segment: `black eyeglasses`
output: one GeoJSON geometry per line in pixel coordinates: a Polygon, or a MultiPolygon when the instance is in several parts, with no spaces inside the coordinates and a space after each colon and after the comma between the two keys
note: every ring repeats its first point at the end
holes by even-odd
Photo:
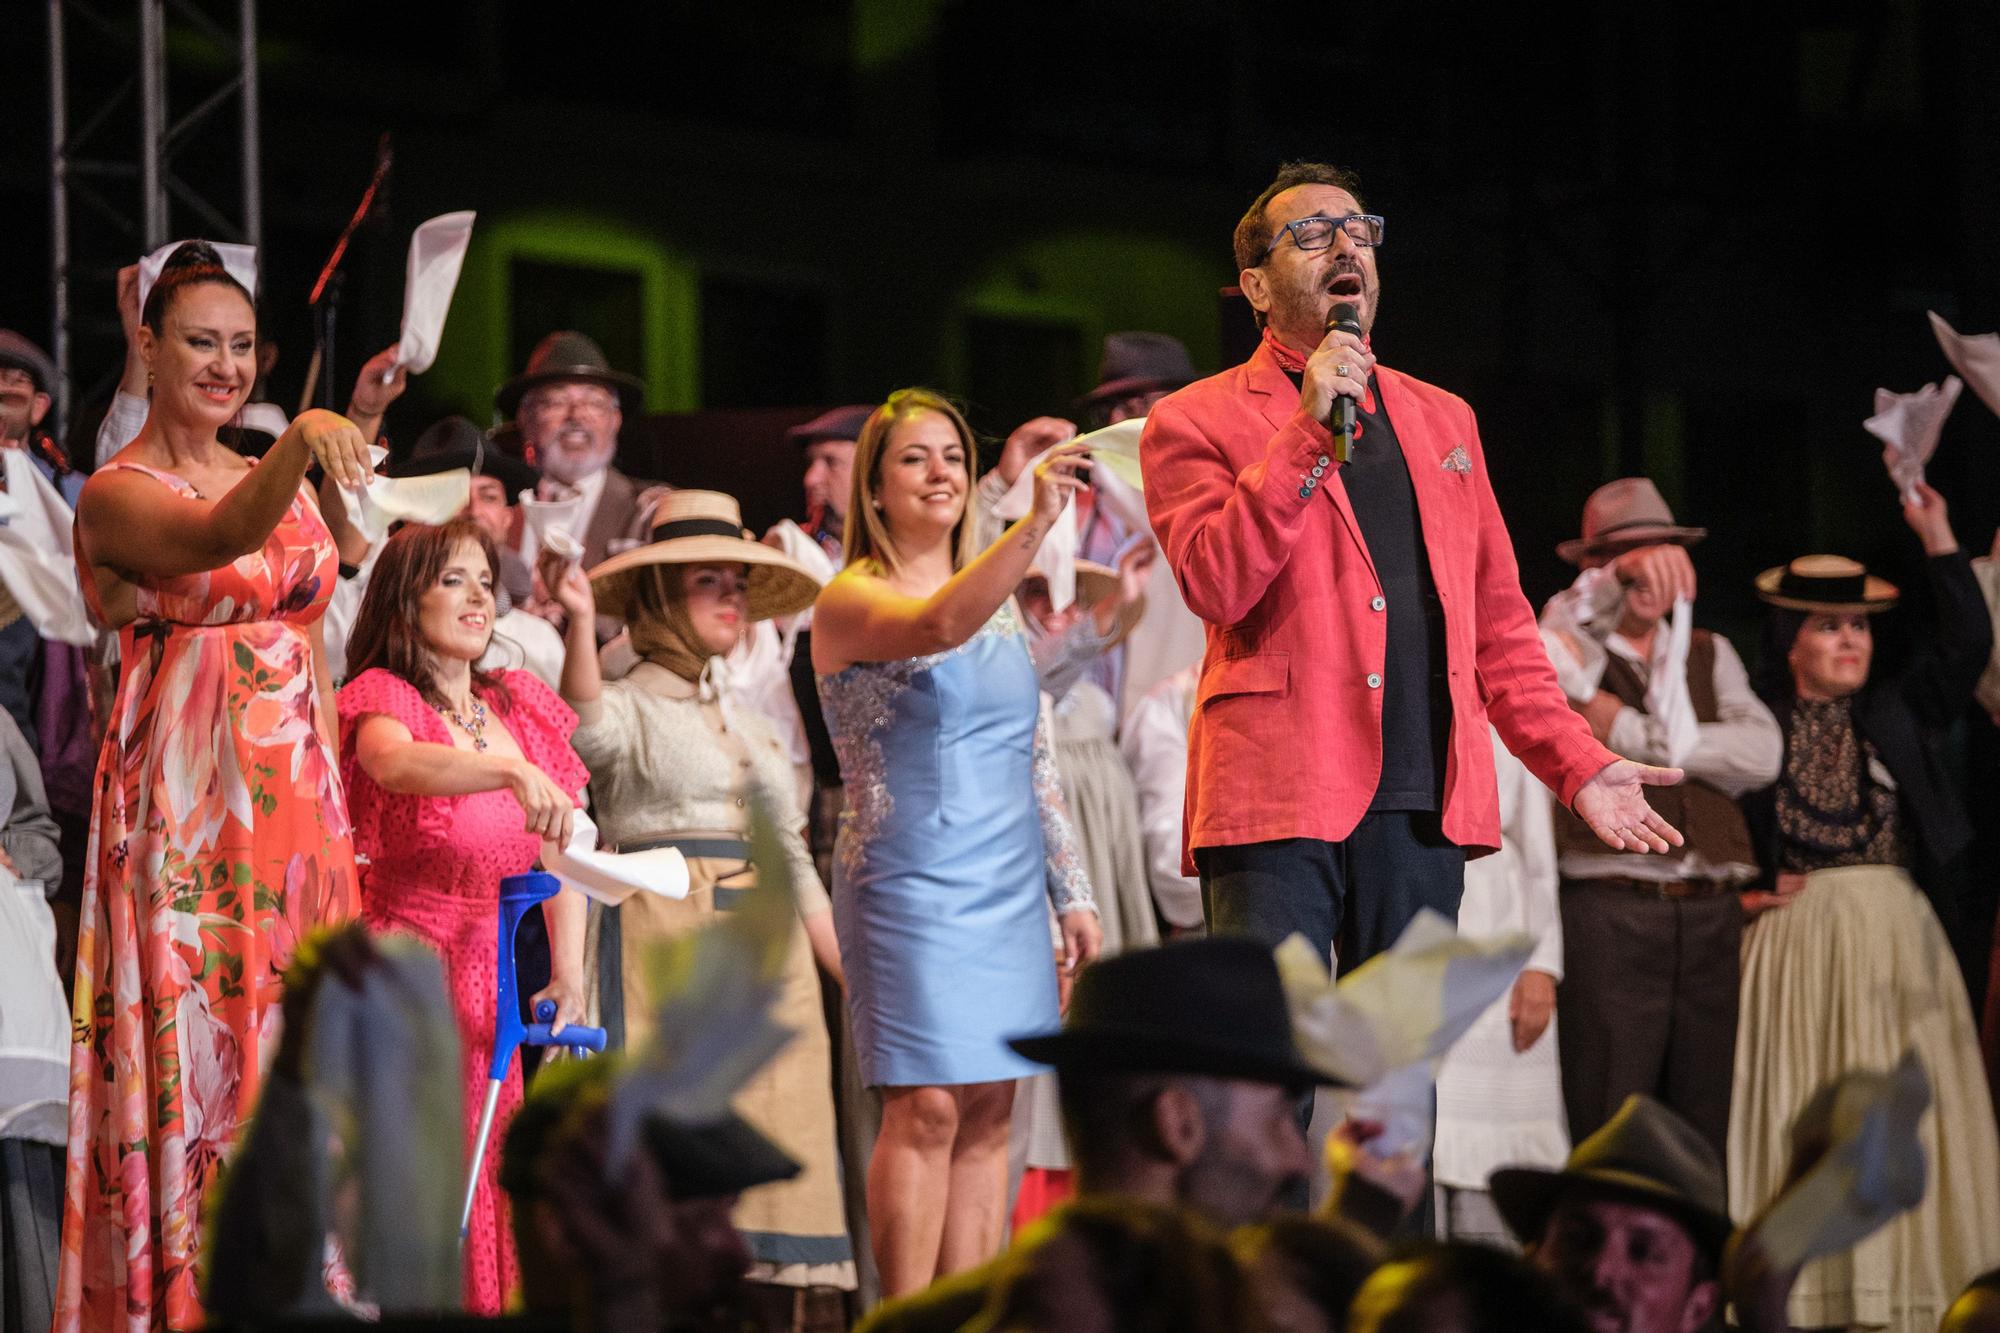
{"type": "MultiPolygon", "coordinates": [[[[1283,224],[1280,232],[1290,234],[1296,247],[1302,251],[1315,251],[1331,248],[1336,229],[1344,232],[1354,245],[1372,248],[1382,244],[1385,226],[1384,219],[1378,215],[1356,214],[1336,217],[1316,216],[1299,219],[1283,224]]],[[[1274,237],[1264,253],[1265,258],[1284,240],[1282,234],[1274,237]]]]}

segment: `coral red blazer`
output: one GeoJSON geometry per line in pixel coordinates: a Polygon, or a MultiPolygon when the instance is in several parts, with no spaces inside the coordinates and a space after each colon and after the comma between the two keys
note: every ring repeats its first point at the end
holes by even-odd
{"type": "MultiPolygon", "coordinates": [[[[1382,769],[1382,688],[1387,636],[1382,590],[1336,467],[1314,482],[1310,470],[1333,446],[1330,431],[1307,415],[1267,341],[1248,362],[1167,396],[1153,408],[1140,441],[1147,507],[1186,604],[1207,623],[1207,648],[1191,724],[1184,832],[1185,870],[1193,874],[1192,848],[1295,837],[1340,841],[1353,831],[1371,803],[1382,769]]],[[[1487,730],[1489,716],[1507,747],[1568,805],[1578,788],[1615,759],[1567,704],[1542,645],[1489,479],[1473,412],[1454,394],[1378,365],[1375,380],[1409,466],[1432,574],[1443,609],[1452,714],[1443,787],[1442,832],[1477,856],[1499,846],[1496,782],[1487,730]]]]}

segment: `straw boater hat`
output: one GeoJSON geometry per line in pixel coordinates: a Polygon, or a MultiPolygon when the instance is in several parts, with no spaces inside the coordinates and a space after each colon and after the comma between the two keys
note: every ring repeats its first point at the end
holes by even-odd
{"type": "Polygon", "coordinates": [[[1593,556],[1607,556],[1638,547],[1663,544],[1692,545],[1707,537],[1707,529],[1678,525],[1654,484],[1647,478],[1624,478],[1605,484],[1592,493],[1583,509],[1581,538],[1561,543],[1556,550],[1560,558],[1576,565],[1593,556]]]}
{"type": "Polygon", "coordinates": [[[1899,595],[1897,588],[1885,580],[1867,573],[1863,564],[1839,555],[1817,554],[1798,557],[1787,564],[1762,571],[1755,580],[1758,596],[1769,605],[1791,610],[1818,613],[1878,613],[1894,607],[1899,595]]]}
{"type": "Polygon", "coordinates": [[[752,539],[742,524],[737,499],[726,494],[702,490],[677,490],[667,493],[654,510],[651,542],[611,557],[589,572],[599,614],[621,620],[631,619],[641,571],[649,566],[709,563],[743,563],[751,567],[747,612],[752,621],[799,612],[812,604],[822,586],[812,574],[781,551],[752,539]]]}

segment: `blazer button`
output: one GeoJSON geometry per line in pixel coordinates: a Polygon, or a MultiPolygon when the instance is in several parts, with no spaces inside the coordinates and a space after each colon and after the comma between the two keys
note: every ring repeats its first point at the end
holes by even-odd
{"type": "Polygon", "coordinates": [[[1367,686],[1371,689],[1377,689],[1381,687],[1382,683],[1382,678],[1380,674],[1376,673],[1369,673],[1366,679],[1367,686]]]}
{"type": "Polygon", "coordinates": [[[1316,464],[1311,471],[1311,476],[1315,479],[1319,479],[1324,475],[1325,467],[1316,464]]]}
{"type": "Polygon", "coordinates": [[[1323,454],[1316,459],[1317,465],[1321,468],[1325,468],[1331,464],[1331,459],[1329,455],[1323,454]]]}
{"type": "Polygon", "coordinates": [[[1312,493],[1311,485],[1303,486],[1298,493],[1299,497],[1303,500],[1309,500],[1312,493]]]}
{"type": "Polygon", "coordinates": [[[1382,596],[1379,595],[1372,597],[1370,605],[1372,610],[1379,612],[1384,611],[1386,604],[1385,600],[1382,596]]]}

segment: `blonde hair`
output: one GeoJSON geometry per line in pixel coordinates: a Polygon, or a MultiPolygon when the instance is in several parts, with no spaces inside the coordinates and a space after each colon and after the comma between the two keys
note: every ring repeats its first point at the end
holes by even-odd
{"type": "Polygon", "coordinates": [[[895,390],[867,419],[856,442],[848,516],[843,535],[843,564],[848,565],[871,561],[879,572],[888,574],[900,567],[895,545],[875,501],[883,455],[894,427],[930,411],[951,422],[965,453],[966,503],[954,529],[953,570],[962,569],[977,553],[975,525],[972,519],[974,469],[978,451],[975,437],[960,410],[943,395],[919,386],[895,390]]]}

